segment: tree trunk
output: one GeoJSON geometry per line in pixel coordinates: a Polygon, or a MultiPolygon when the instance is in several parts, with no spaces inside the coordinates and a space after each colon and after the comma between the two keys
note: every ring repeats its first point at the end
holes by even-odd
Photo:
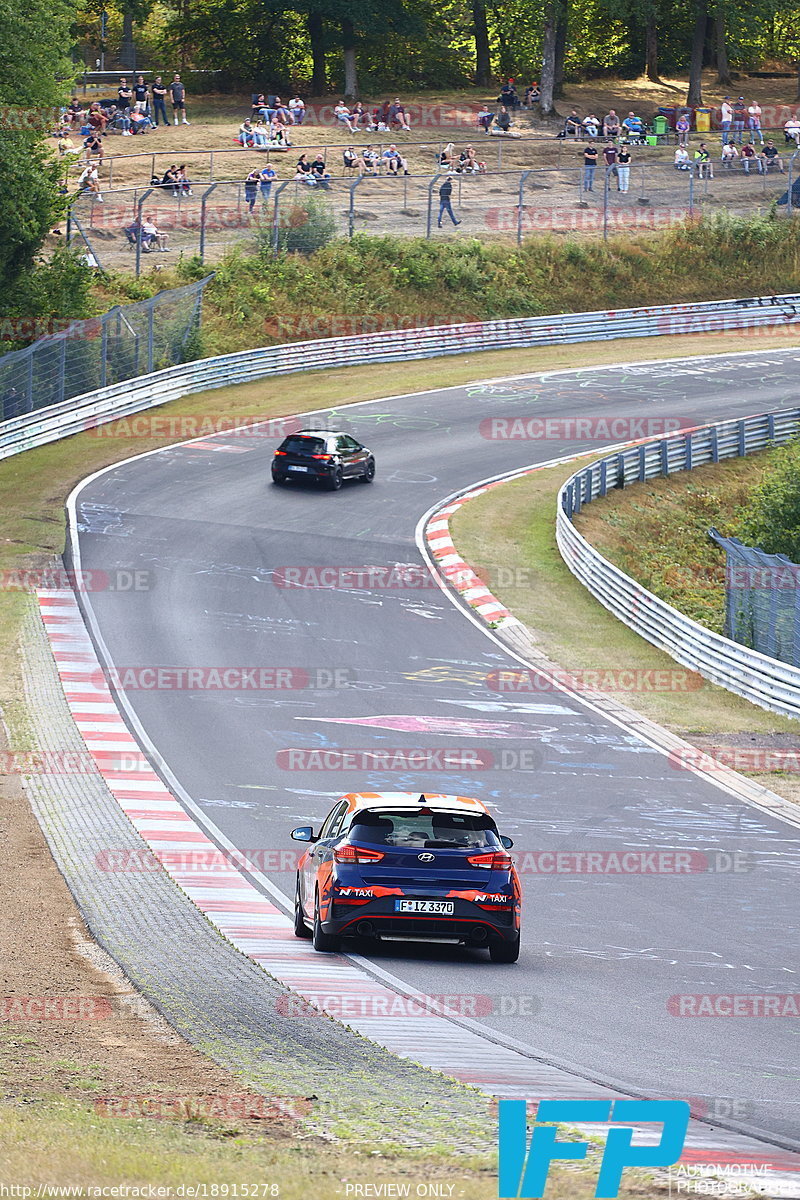
{"type": "Polygon", "coordinates": [[[721,4],[717,4],[715,12],[715,38],[716,50],[717,82],[722,85],[731,86],[733,82],[730,76],[730,72],[727,48],[726,26],[725,11],[721,4]]]}
{"type": "Polygon", "coordinates": [[[543,43],[543,56],[540,89],[539,111],[541,116],[550,116],[554,114],[554,104],[557,30],[560,11],[560,5],[558,0],[549,0],[546,10],[543,43]]]}
{"type": "Polygon", "coordinates": [[[344,92],[347,99],[358,99],[358,84],[356,62],[356,40],[353,22],[345,17],[341,22],[344,63],[344,92]]]}
{"type": "Polygon", "coordinates": [[[658,67],[658,35],[657,20],[655,12],[651,10],[648,15],[645,28],[645,75],[648,80],[657,83],[661,83],[658,67]]]}
{"type": "Polygon", "coordinates": [[[123,27],[119,54],[121,67],[130,72],[134,72],[136,68],[136,53],[133,34],[133,15],[128,11],[123,11],[123,27]]]}
{"type": "Polygon", "coordinates": [[[559,17],[556,29],[555,58],[554,71],[554,97],[559,98],[563,97],[564,67],[568,28],[568,13],[565,9],[559,17]]]}
{"type": "Polygon", "coordinates": [[[800,102],[800,60],[798,60],[798,69],[797,94],[796,99],[800,102]]]}
{"type": "Polygon", "coordinates": [[[472,8],[474,27],[476,61],[475,74],[475,84],[484,88],[489,85],[491,80],[491,72],[490,49],[485,0],[472,0],[472,8]]]}
{"type": "Polygon", "coordinates": [[[702,72],[707,20],[707,0],[696,0],[695,22],[692,43],[688,94],[687,95],[687,106],[696,107],[702,105],[702,72]]]}
{"type": "Polygon", "coordinates": [[[326,71],[323,20],[322,14],[318,12],[310,12],[307,16],[307,31],[309,36],[312,58],[312,75],[311,86],[312,94],[317,97],[326,95],[326,71]]]}

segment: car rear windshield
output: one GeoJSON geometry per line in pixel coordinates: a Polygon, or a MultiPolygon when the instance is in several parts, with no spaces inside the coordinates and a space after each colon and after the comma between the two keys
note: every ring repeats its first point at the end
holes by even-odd
{"type": "Polygon", "coordinates": [[[285,452],[299,454],[308,454],[321,453],[325,451],[325,442],[318,438],[308,437],[293,436],[285,439],[280,448],[285,452]]]}
{"type": "Polygon", "coordinates": [[[349,840],[354,842],[417,849],[499,848],[501,844],[492,818],[487,814],[439,811],[427,809],[423,811],[411,810],[366,810],[357,814],[349,831],[349,840]]]}

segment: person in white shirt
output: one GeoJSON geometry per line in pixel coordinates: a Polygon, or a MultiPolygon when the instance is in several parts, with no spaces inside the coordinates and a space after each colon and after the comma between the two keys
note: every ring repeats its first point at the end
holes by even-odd
{"type": "Polygon", "coordinates": [[[756,100],[747,108],[748,118],[748,128],[752,135],[757,133],[763,146],[764,140],[761,124],[762,109],[756,100]]]}
{"type": "Polygon", "coordinates": [[[722,147],[722,151],[721,158],[723,166],[728,169],[732,168],[734,161],[738,156],[738,151],[736,145],[731,141],[726,143],[722,147]]]}
{"type": "Polygon", "coordinates": [[[788,119],[785,123],[784,128],[787,139],[793,139],[800,147],[800,119],[794,117],[788,119]]]}
{"type": "Polygon", "coordinates": [[[676,148],[674,158],[674,165],[677,170],[688,170],[690,165],[690,157],[687,148],[682,144],[676,148]]]}
{"type": "Polygon", "coordinates": [[[341,99],[334,108],[334,113],[338,121],[345,125],[351,133],[356,132],[352,124],[350,111],[341,99]]]}
{"type": "Polygon", "coordinates": [[[288,106],[296,125],[302,125],[305,115],[305,106],[304,102],[298,95],[289,100],[288,106]]]}
{"type": "Polygon", "coordinates": [[[730,97],[726,96],[723,101],[720,112],[720,121],[721,139],[723,145],[729,142],[729,136],[733,120],[733,108],[730,102],[730,97]]]}

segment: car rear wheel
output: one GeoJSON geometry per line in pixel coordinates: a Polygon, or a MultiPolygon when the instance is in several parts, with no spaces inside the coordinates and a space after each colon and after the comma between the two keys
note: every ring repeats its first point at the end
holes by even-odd
{"type": "Polygon", "coordinates": [[[294,914],[294,933],[296,937],[306,939],[311,938],[311,932],[306,924],[301,903],[299,875],[296,886],[294,914]]]}
{"type": "Polygon", "coordinates": [[[369,459],[366,465],[364,473],[361,477],[361,481],[364,483],[369,483],[373,481],[375,476],[375,463],[374,459],[369,459]]]}
{"type": "Polygon", "coordinates": [[[327,934],[322,930],[319,908],[319,897],[317,892],[315,899],[313,932],[312,935],[312,945],[315,950],[321,952],[333,952],[338,950],[340,946],[340,939],[336,936],[327,934]]]}
{"type": "Polygon", "coordinates": [[[513,963],[518,960],[520,951],[520,938],[518,937],[513,941],[495,941],[491,943],[489,948],[491,961],[497,963],[513,963]]]}
{"type": "Polygon", "coordinates": [[[274,473],[272,475],[272,483],[275,485],[281,485],[286,482],[286,478],[283,476],[281,476],[274,473]]]}
{"type": "Polygon", "coordinates": [[[343,479],[343,474],[341,468],[336,468],[329,480],[328,485],[330,489],[335,491],[340,489],[342,487],[343,479]]]}

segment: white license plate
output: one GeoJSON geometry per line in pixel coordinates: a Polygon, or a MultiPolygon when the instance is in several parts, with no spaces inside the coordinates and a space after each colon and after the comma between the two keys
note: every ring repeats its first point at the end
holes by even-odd
{"type": "Polygon", "coordinates": [[[445,900],[426,900],[403,899],[395,901],[395,911],[441,915],[452,915],[454,911],[454,902],[445,900]]]}
{"type": "Polygon", "coordinates": [[[295,465],[289,465],[287,470],[292,471],[307,472],[311,469],[305,466],[295,465]]]}

